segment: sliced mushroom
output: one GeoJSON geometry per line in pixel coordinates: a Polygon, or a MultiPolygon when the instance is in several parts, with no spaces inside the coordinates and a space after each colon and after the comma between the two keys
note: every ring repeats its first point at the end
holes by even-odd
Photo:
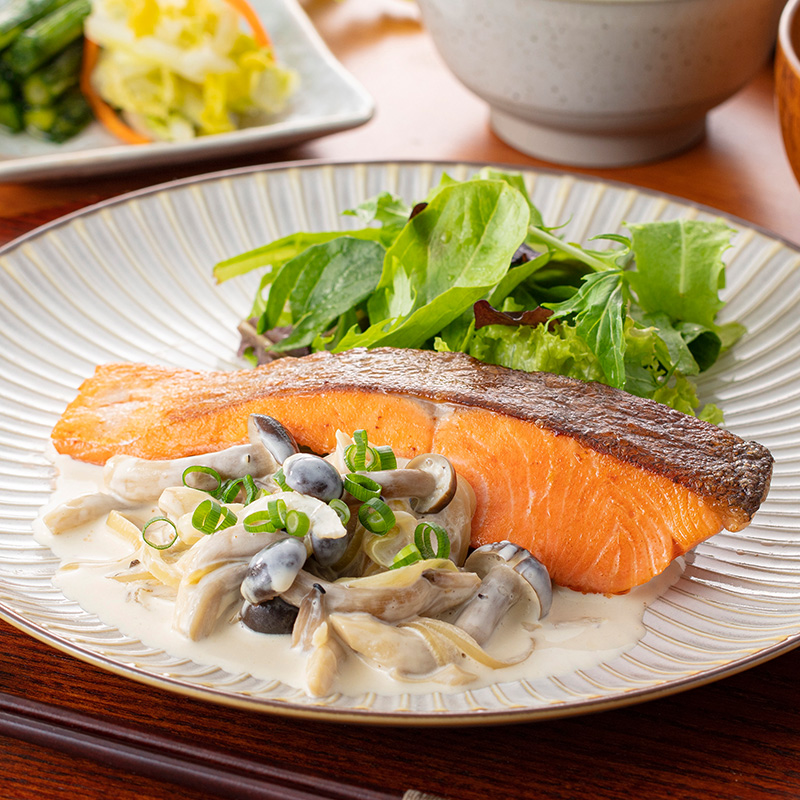
{"type": "Polygon", "coordinates": [[[254,513],[267,510],[271,501],[282,500],[286,505],[287,510],[293,510],[301,512],[307,515],[309,519],[309,532],[320,539],[336,539],[346,536],[347,531],[336,511],[329,505],[316,498],[292,491],[287,492],[277,492],[260,498],[247,505],[245,514],[249,516],[254,513]]]}
{"type": "Polygon", "coordinates": [[[251,558],[262,549],[281,538],[281,534],[270,532],[248,532],[239,524],[204,537],[190,548],[180,560],[179,564],[183,579],[190,583],[197,582],[207,573],[227,563],[236,562],[242,564],[244,573],[251,558]]]}
{"type": "Polygon", "coordinates": [[[293,585],[281,595],[287,602],[298,606],[317,584],[326,591],[326,605],[330,612],[364,611],[388,622],[397,622],[424,613],[436,614],[458,606],[474,594],[480,584],[480,578],[473,572],[460,572],[455,569],[414,569],[416,565],[369,577],[332,583],[318,579],[304,570],[300,571],[293,585]]]}
{"type": "Polygon", "coordinates": [[[398,498],[410,498],[413,511],[422,514],[435,513],[444,509],[454,498],[457,488],[457,478],[455,470],[447,458],[439,454],[427,453],[410,460],[404,469],[372,471],[363,473],[381,486],[381,495],[387,499],[398,498]]]}
{"type": "Polygon", "coordinates": [[[552,600],[552,586],[546,568],[525,549],[507,541],[503,541],[478,548],[466,560],[465,569],[473,571],[483,579],[475,594],[459,613],[454,623],[469,634],[481,645],[487,641],[508,609],[523,599],[531,601],[537,608],[537,619],[541,618],[548,613],[552,600]]]}
{"type": "Polygon", "coordinates": [[[421,675],[432,672],[439,664],[427,642],[420,634],[411,629],[394,627],[365,612],[352,612],[348,613],[332,613],[329,620],[335,631],[351,649],[383,668],[398,673],[398,677],[408,675],[421,675]]]}
{"type": "Polygon", "coordinates": [[[58,505],[43,516],[43,521],[47,528],[54,534],[60,534],[105,515],[114,510],[129,508],[134,504],[123,500],[111,494],[100,492],[94,492],[81,495],[58,505]]]}
{"type": "Polygon", "coordinates": [[[251,445],[263,447],[280,466],[288,457],[299,452],[299,448],[292,434],[277,420],[272,417],[261,414],[251,414],[248,419],[248,437],[251,445]]]}
{"type": "Polygon", "coordinates": [[[239,587],[247,569],[247,563],[234,562],[222,566],[206,574],[197,582],[190,582],[184,578],[178,588],[173,625],[176,630],[188,638],[195,641],[205,638],[212,632],[217,622],[229,607],[240,599],[239,587]]]}

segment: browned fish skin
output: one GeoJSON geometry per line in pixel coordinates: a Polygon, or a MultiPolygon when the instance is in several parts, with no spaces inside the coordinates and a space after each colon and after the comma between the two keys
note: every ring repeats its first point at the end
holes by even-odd
{"type": "Polygon", "coordinates": [[[748,523],[765,498],[769,488],[773,459],[767,448],[755,442],[749,442],[721,428],[658,403],[607,386],[547,373],[526,373],[480,362],[462,353],[444,353],[387,348],[357,349],[338,354],[320,353],[300,359],[283,359],[254,371],[261,379],[249,388],[265,396],[300,388],[309,392],[356,389],[414,396],[440,402],[478,406],[534,423],[541,428],[576,439],[586,447],[662,476],[722,505],[742,527],[748,523]]]}
{"type": "MultiPolygon", "coordinates": [[[[301,393],[307,395],[355,391],[426,399],[439,403],[479,407],[523,420],[559,435],[571,437],[585,447],[662,476],[711,501],[724,514],[728,530],[744,528],[765,498],[771,477],[772,457],[765,447],[658,403],[602,385],[545,373],[527,373],[482,363],[464,354],[381,348],[372,350],[359,349],[337,354],[323,352],[300,358],[283,358],[259,368],[224,374],[224,381],[204,391],[205,374],[182,370],[178,402],[165,413],[165,423],[196,419],[202,426],[206,417],[234,411],[246,401],[301,393]]],[[[147,387],[139,385],[130,390],[136,402],[147,403],[147,387]]],[[[90,412],[94,399],[89,395],[76,409],[75,414],[90,412]]],[[[54,442],[60,426],[69,427],[70,408],[54,432],[54,442]]],[[[96,399],[99,409],[108,405],[101,392],[96,399]]]]}

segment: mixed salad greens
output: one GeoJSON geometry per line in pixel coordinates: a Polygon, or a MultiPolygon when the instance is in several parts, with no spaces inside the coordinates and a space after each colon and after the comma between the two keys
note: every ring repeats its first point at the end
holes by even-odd
{"type": "Polygon", "coordinates": [[[355,216],[363,226],[353,230],[293,234],[215,265],[214,274],[220,282],[259,268],[264,270],[247,325],[243,326],[243,352],[254,364],[282,355],[325,349],[336,352],[358,347],[388,346],[465,352],[485,362],[528,371],[547,371],[605,383],[719,424],[722,412],[710,404],[700,409],[694,379],[743,333],[742,325],[716,323],[725,276],[723,257],[733,232],[724,222],[681,219],[626,225],[630,235],[604,234],[594,238],[611,242],[606,249],[590,249],[563,240],[556,228],[548,227],[529,196],[522,176],[485,167],[471,179],[459,182],[447,176],[414,208],[387,192],[343,213],[355,216]]]}

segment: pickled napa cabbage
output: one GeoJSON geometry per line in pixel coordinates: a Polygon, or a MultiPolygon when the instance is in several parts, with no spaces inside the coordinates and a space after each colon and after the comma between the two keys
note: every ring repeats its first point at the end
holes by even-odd
{"type": "Polygon", "coordinates": [[[271,46],[261,47],[249,32],[245,32],[238,12],[224,0],[94,0],[92,12],[85,25],[86,36],[102,48],[92,78],[94,88],[107,103],[120,111],[129,125],[151,138],[167,140],[186,140],[196,136],[228,132],[249,124],[263,123],[263,115],[278,113],[283,109],[296,84],[296,73],[277,64],[271,46]]]}

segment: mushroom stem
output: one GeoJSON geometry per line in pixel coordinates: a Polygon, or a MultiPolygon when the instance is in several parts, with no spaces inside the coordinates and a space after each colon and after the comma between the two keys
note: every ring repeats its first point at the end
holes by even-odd
{"type": "Polygon", "coordinates": [[[492,568],[487,574],[476,593],[463,608],[454,623],[474,638],[482,646],[490,637],[505,614],[520,598],[518,582],[512,578],[510,571],[505,566],[499,565],[492,568]]]}
{"type": "Polygon", "coordinates": [[[331,628],[326,603],[325,591],[321,585],[317,583],[302,601],[292,634],[292,644],[310,652],[306,664],[306,683],[308,692],[311,696],[320,697],[329,693],[338,674],[340,665],[346,656],[346,651],[331,628]]]}
{"type": "Polygon", "coordinates": [[[234,478],[247,474],[257,477],[269,474],[277,468],[275,460],[262,446],[238,445],[220,451],[170,460],[150,460],[124,455],[114,455],[106,463],[103,474],[105,486],[109,492],[127,501],[140,502],[156,498],[168,487],[181,485],[184,472],[188,467],[201,465],[215,469],[223,479],[234,478]]]}
{"type": "Polygon", "coordinates": [[[520,600],[529,599],[537,605],[537,620],[548,613],[552,600],[552,588],[550,578],[544,566],[525,549],[506,540],[479,547],[466,559],[465,568],[476,572],[483,580],[475,594],[461,610],[454,624],[468,633],[481,645],[489,639],[505,613],[520,600]]]}

